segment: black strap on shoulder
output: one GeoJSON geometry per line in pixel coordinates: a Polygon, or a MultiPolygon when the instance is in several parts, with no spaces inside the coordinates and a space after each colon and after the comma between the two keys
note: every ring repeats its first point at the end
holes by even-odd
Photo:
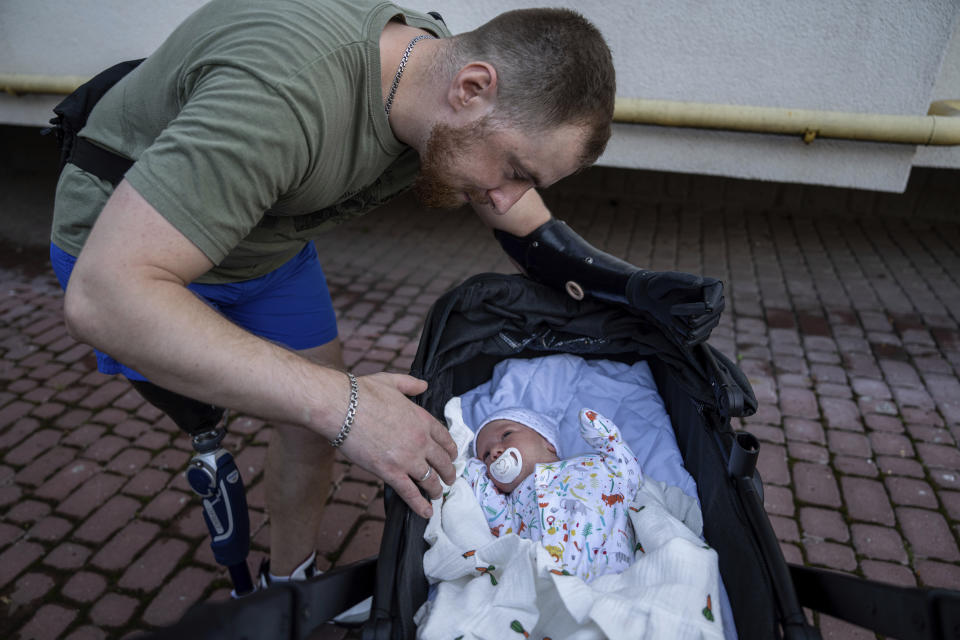
{"type": "Polygon", "coordinates": [[[91,143],[84,138],[77,138],[68,162],[77,166],[85,171],[111,183],[115,188],[123,178],[125,174],[134,163],[134,161],[91,143]]]}
{"type": "Polygon", "coordinates": [[[78,136],[82,128],[86,125],[88,117],[96,104],[106,93],[112,87],[141,63],[143,58],[119,63],[101,72],[79,87],[53,108],[55,117],[50,120],[51,127],[43,133],[55,132],[61,152],[60,161],[60,168],[70,162],[95,175],[116,185],[133,162],[129,159],[106,150],[88,142],[78,136]]]}
{"type": "Polygon", "coordinates": [[[960,592],[941,589],[922,589],[903,587],[865,580],[836,572],[790,564],[789,568],[801,605],[876,632],[886,637],[925,640],[960,637],[960,592]]]}

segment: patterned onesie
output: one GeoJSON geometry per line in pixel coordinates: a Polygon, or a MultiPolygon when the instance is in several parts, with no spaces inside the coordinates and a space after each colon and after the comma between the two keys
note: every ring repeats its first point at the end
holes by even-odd
{"type": "Polygon", "coordinates": [[[584,410],[580,414],[580,434],[596,453],[551,463],[537,464],[534,471],[508,496],[500,492],[487,475],[486,465],[476,458],[469,458],[463,475],[473,488],[493,534],[497,536],[514,532],[522,537],[540,541],[556,562],[558,570],[577,575],[587,581],[607,573],[618,573],[631,565],[637,541],[625,510],[642,482],[639,463],[614,424],[594,411],[584,410]]]}

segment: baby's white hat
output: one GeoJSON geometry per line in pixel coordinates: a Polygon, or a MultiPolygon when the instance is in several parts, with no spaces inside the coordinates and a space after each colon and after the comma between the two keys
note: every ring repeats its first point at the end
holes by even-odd
{"type": "Polygon", "coordinates": [[[478,455],[476,448],[477,437],[485,426],[497,420],[511,420],[531,428],[542,436],[556,449],[557,457],[561,458],[559,435],[559,427],[556,421],[548,416],[529,409],[516,407],[499,410],[487,417],[477,428],[473,442],[474,457],[478,455]]]}

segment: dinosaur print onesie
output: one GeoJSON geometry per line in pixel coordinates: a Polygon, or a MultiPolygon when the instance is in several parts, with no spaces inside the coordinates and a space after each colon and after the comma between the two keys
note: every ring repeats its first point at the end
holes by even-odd
{"type": "Polygon", "coordinates": [[[509,494],[502,493],[488,477],[486,465],[475,457],[469,459],[463,475],[471,485],[488,521],[492,533],[497,536],[513,533],[540,542],[556,563],[556,571],[580,576],[587,582],[603,574],[620,572],[632,563],[636,546],[636,539],[626,511],[642,480],[640,465],[614,423],[595,412],[584,408],[580,413],[580,434],[595,453],[549,463],[538,463],[531,474],[509,494]]]}

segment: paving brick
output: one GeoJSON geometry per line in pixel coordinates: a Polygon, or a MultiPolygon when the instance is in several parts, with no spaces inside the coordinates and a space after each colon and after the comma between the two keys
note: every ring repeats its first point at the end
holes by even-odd
{"type": "Polygon", "coordinates": [[[95,474],[100,471],[99,465],[90,461],[82,460],[76,460],[66,465],[50,478],[33,493],[36,497],[61,500],[71,492],[95,474]]]}
{"type": "Polygon", "coordinates": [[[197,601],[217,576],[213,573],[194,567],[186,567],[165,584],[158,594],[147,607],[143,614],[143,619],[147,624],[159,626],[171,624],[179,620],[193,602],[197,601]]]}
{"type": "Polygon", "coordinates": [[[840,513],[832,510],[810,507],[806,507],[800,510],[800,521],[804,537],[811,537],[842,542],[847,542],[850,538],[849,528],[840,513]]]}
{"type": "Polygon", "coordinates": [[[887,560],[906,564],[908,558],[902,538],[897,531],[893,528],[862,524],[853,524],[851,528],[854,545],[858,552],[867,557],[879,560],[887,560]]]}
{"type": "Polygon", "coordinates": [[[915,587],[917,582],[913,572],[909,567],[898,564],[873,560],[865,559],[861,561],[861,567],[864,573],[866,579],[893,585],[908,587],[915,587]]]}
{"type": "Polygon", "coordinates": [[[892,475],[899,475],[918,478],[925,477],[924,468],[916,460],[887,456],[878,456],[876,459],[877,466],[883,474],[892,475]]]}
{"type": "Polygon", "coordinates": [[[884,480],[894,504],[899,505],[922,507],[932,509],[938,509],[938,504],[936,496],[929,484],[921,480],[899,477],[889,477],[884,480]]]}
{"type": "Polygon", "coordinates": [[[72,462],[77,454],[76,450],[67,447],[55,446],[34,460],[17,474],[16,480],[18,484],[36,486],[41,484],[50,476],[72,462]]]}
{"type": "Polygon", "coordinates": [[[792,469],[796,498],[802,502],[837,507],[841,504],[835,477],[829,466],[825,465],[809,463],[795,463],[792,469]]]}
{"type": "Polygon", "coordinates": [[[321,554],[327,554],[340,550],[347,537],[357,524],[358,520],[363,513],[363,509],[356,506],[334,502],[328,504],[323,512],[317,538],[318,550],[321,554]]]}
{"type": "Polygon", "coordinates": [[[95,543],[102,543],[106,540],[116,531],[128,523],[140,507],[140,503],[130,497],[116,495],[111,498],[85,521],[73,534],[75,539],[95,543]]]}
{"type": "Polygon", "coordinates": [[[169,481],[171,474],[156,469],[148,468],[140,470],[123,488],[122,491],[127,494],[144,497],[152,496],[158,493],[166,486],[169,481]]]}
{"type": "Polygon", "coordinates": [[[810,443],[796,442],[788,442],[788,452],[791,459],[822,464],[828,464],[830,460],[830,455],[829,451],[826,447],[810,443]]]}
{"type": "Polygon", "coordinates": [[[151,460],[150,465],[165,470],[179,471],[184,469],[191,455],[183,451],[172,448],[169,448],[162,451],[151,460]]]}
{"type": "Polygon", "coordinates": [[[20,640],[42,640],[59,638],[63,632],[67,628],[77,615],[75,610],[55,604],[46,604],[39,608],[32,618],[20,631],[20,640]]]}
{"type": "Polygon", "coordinates": [[[943,560],[955,562],[960,560],[960,553],[953,535],[943,515],[937,512],[909,507],[897,507],[897,518],[904,535],[910,544],[916,557],[943,560]]]}
{"type": "Polygon", "coordinates": [[[74,525],[70,521],[54,516],[48,516],[39,520],[28,530],[27,535],[29,539],[47,542],[54,542],[62,539],[73,529],[74,525]]]}
{"type": "Polygon", "coordinates": [[[87,603],[92,602],[98,598],[106,588],[108,582],[102,575],[87,571],[82,571],[71,576],[62,589],[63,595],[72,600],[82,603],[87,603]]]}
{"type": "Polygon", "coordinates": [[[824,397],[850,400],[854,395],[853,394],[849,386],[845,384],[831,383],[817,383],[815,390],[818,395],[824,397]]]}
{"type": "Polygon", "coordinates": [[[3,457],[6,463],[19,466],[26,465],[52,447],[57,444],[61,436],[60,432],[49,429],[42,429],[35,432],[10,451],[3,457]]]}
{"type": "Polygon", "coordinates": [[[937,445],[926,443],[917,443],[916,446],[918,456],[925,465],[935,468],[944,468],[954,470],[960,470],[960,451],[954,446],[949,446],[937,445]]]}
{"type": "Polygon", "coordinates": [[[943,419],[937,412],[929,410],[916,408],[907,407],[900,410],[905,422],[913,424],[918,424],[943,427],[945,423],[943,419]]]}
{"type": "Polygon", "coordinates": [[[189,547],[184,541],[173,538],[165,538],[152,543],[143,554],[129,566],[119,581],[119,586],[125,589],[145,591],[149,592],[157,589],[176,566],[189,547]]]}
{"type": "Polygon", "coordinates": [[[161,529],[155,524],[138,520],[134,520],[119,530],[91,559],[91,563],[97,567],[109,571],[114,571],[122,569],[129,565],[137,554],[152,541],[161,529]]]}
{"type": "Polygon", "coordinates": [[[106,466],[107,470],[120,474],[128,476],[132,476],[136,474],[150,461],[153,456],[152,452],[140,449],[130,448],[124,450],[111,460],[106,466]]]}
{"type": "Polygon", "coordinates": [[[888,525],[892,526],[895,522],[894,514],[883,484],[879,481],[863,478],[845,477],[840,480],[844,497],[850,517],[857,520],[888,525]]]}
{"type": "Polygon", "coordinates": [[[86,447],[99,439],[107,429],[104,426],[88,424],[73,428],[64,438],[62,442],[66,445],[78,447],[86,447]]]}
{"type": "Polygon", "coordinates": [[[912,438],[932,444],[940,444],[952,446],[956,446],[956,441],[954,437],[948,429],[926,425],[919,425],[907,424],[907,431],[912,438]]]}
{"type": "Polygon", "coordinates": [[[20,538],[24,532],[23,528],[7,523],[4,521],[0,521],[0,550],[20,538]]]}
{"type": "Polygon", "coordinates": [[[88,479],[68,497],[57,505],[56,511],[65,514],[79,518],[85,517],[95,509],[106,502],[125,482],[125,478],[110,473],[98,473],[88,479]]]}
{"type": "MultiPolygon", "coordinates": [[[[811,377],[819,384],[821,383],[847,387],[847,376],[843,367],[831,364],[817,363],[813,363],[810,367],[810,371],[811,377]]],[[[848,391],[842,395],[849,398],[848,391]]]]}
{"type": "Polygon", "coordinates": [[[766,483],[786,485],[790,483],[790,473],[788,469],[786,456],[784,447],[770,444],[765,444],[761,447],[757,467],[766,483]]]}
{"type": "Polygon", "coordinates": [[[20,573],[43,555],[43,548],[38,544],[24,540],[19,540],[0,554],[0,589],[8,584],[20,573]]]}
{"type": "Polygon", "coordinates": [[[372,557],[378,554],[384,526],[383,522],[376,520],[364,520],[350,538],[342,554],[337,558],[336,566],[345,566],[364,559],[372,557]]]}
{"type": "Polygon", "coordinates": [[[35,405],[31,403],[20,401],[15,401],[0,409],[0,430],[13,424],[18,420],[29,413],[33,409],[35,405]]]}
{"type": "Polygon", "coordinates": [[[793,387],[787,387],[780,390],[779,406],[784,416],[791,416],[816,420],[820,417],[815,394],[810,390],[793,387]]]}
{"type": "Polygon", "coordinates": [[[956,470],[940,469],[927,469],[929,476],[938,487],[954,490],[960,489],[960,475],[956,470]]]}
{"type": "Polygon", "coordinates": [[[91,625],[85,625],[75,629],[67,636],[65,640],[105,640],[108,636],[105,630],[91,625]]]}
{"type": "Polygon", "coordinates": [[[788,417],[783,420],[783,429],[788,439],[808,442],[812,442],[820,444],[826,444],[825,434],[822,425],[817,421],[810,420],[799,418],[792,418],[788,417]]]}
{"type": "Polygon", "coordinates": [[[84,565],[91,552],[89,548],[70,542],[65,542],[55,548],[43,559],[43,563],[54,568],[64,570],[71,570],[76,569],[84,565]]]}
{"type": "Polygon", "coordinates": [[[843,431],[836,429],[829,429],[827,433],[828,443],[828,447],[832,453],[839,455],[860,456],[858,457],[869,458],[872,452],[870,441],[865,435],[858,433],[854,433],[843,431]]]}
{"type": "Polygon", "coordinates": [[[936,405],[932,398],[924,389],[920,389],[901,387],[893,387],[894,397],[897,404],[901,409],[909,407],[918,408],[932,411],[936,409],[936,405]]]}
{"type": "MultiPolygon", "coordinates": [[[[946,511],[947,516],[953,520],[960,520],[960,492],[950,491],[939,491],[938,496],[942,502],[946,511]]],[[[2,536],[0,536],[0,540],[2,540],[2,536]]],[[[0,541],[0,545],[2,545],[2,541],[0,541]]]]}
{"type": "Polygon", "coordinates": [[[864,431],[863,421],[856,403],[850,400],[839,398],[821,397],[819,401],[821,410],[828,426],[834,428],[856,431],[864,431]]]}
{"type": "Polygon", "coordinates": [[[17,608],[35,601],[46,595],[53,587],[55,583],[52,577],[43,573],[31,572],[20,577],[16,582],[12,592],[9,596],[9,600],[15,606],[11,608],[17,608]]]}
{"type": "Polygon", "coordinates": [[[808,375],[793,373],[783,373],[777,376],[777,384],[778,388],[793,387],[799,387],[805,389],[811,389],[813,386],[813,379],[808,375]]]}
{"type": "Polygon", "coordinates": [[[129,383],[125,380],[120,379],[110,381],[96,389],[93,393],[86,396],[80,403],[81,407],[92,409],[105,407],[116,398],[129,389],[129,383]]]}
{"type": "Polygon", "coordinates": [[[46,503],[33,500],[23,500],[6,512],[5,519],[12,522],[21,523],[32,523],[46,516],[50,511],[50,506],[46,503]]]}
{"type": "Polygon", "coordinates": [[[864,416],[864,423],[870,431],[881,431],[893,433],[901,433],[905,431],[903,420],[896,416],[876,414],[868,414],[864,416]]]}
{"type": "Polygon", "coordinates": [[[83,453],[84,457],[103,463],[108,462],[122,450],[129,445],[129,441],[123,438],[109,434],[103,436],[88,447],[83,453]]]}
{"type": "Polygon", "coordinates": [[[831,542],[807,540],[804,545],[808,563],[812,565],[819,565],[845,571],[853,571],[858,566],[853,550],[848,546],[831,542]]]}
{"type": "MultiPolygon", "coordinates": [[[[764,506],[767,513],[785,516],[792,516],[795,510],[792,492],[787,488],[770,485],[764,487],[764,506]]],[[[337,498],[341,497],[338,491],[337,498]]]]}
{"type": "Polygon", "coordinates": [[[949,564],[933,561],[925,560],[917,563],[917,574],[923,586],[931,588],[943,588],[955,590],[960,590],[960,567],[954,564],[949,564]]]}
{"type": "Polygon", "coordinates": [[[177,491],[168,489],[159,494],[141,511],[140,517],[154,520],[165,521],[172,520],[187,505],[191,503],[192,498],[190,495],[177,491]]]}
{"type": "Polygon", "coordinates": [[[870,443],[874,452],[878,455],[884,455],[905,458],[912,458],[915,454],[913,445],[910,439],[903,435],[883,432],[874,432],[869,435],[870,443]]]}
{"type": "Polygon", "coordinates": [[[846,475],[852,475],[872,478],[879,476],[879,471],[874,460],[868,458],[847,456],[836,456],[833,461],[833,465],[836,471],[846,475]]]}
{"type": "Polygon", "coordinates": [[[114,593],[106,593],[92,608],[89,614],[91,621],[99,627],[119,627],[125,625],[132,617],[139,605],[138,600],[125,595],[114,593]]]}
{"type": "Polygon", "coordinates": [[[883,415],[895,416],[899,414],[897,406],[893,401],[885,399],[877,399],[864,397],[860,397],[857,403],[861,413],[865,416],[869,414],[875,413],[883,415]]]}

